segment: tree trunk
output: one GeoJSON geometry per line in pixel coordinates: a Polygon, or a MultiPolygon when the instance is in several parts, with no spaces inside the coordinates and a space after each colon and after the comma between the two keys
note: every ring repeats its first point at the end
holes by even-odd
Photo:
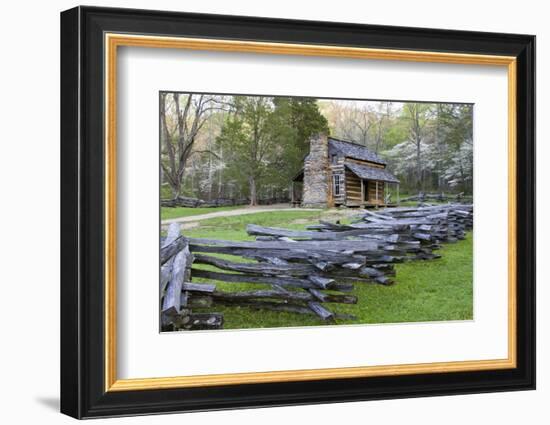
{"type": "Polygon", "coordinates": [[[171,184],[172,193],[173,195],[173,199],[175,199],[179,197],[181,193],[181,181],[179,180],[177,180],[171,184]]]}
{"type": "Polygon", "coordinates": [[[421,154],[421,147],[420,142],[418,139],[416,143],[416,147],[417,177],[417,186],[418,190],[422,190],[422,175],[421,154]]]}
{"type": "Polygon", "coordinates": [[[250,200],[250,206],[256,206],[257,204],[257,197],[256,182],[255,177],[251,176],[253,177],[249,177],[250,200]]]}
{"type": "Polygon", "coordinates": [[[419,110],[419,106],[415,104],[414,115],[414,121],[416,145],[417,167],[417,182],[418,190],[422,190],[422,175],[421,152],[421,132],[419,110]]]}
{"type": "Polygon", "coordinates": [[[219,156],[218,154],[219,158],[220,166],[218,172],[218,198],[222,198],[224,197],[223,186],[223,148],[220,147],[219,156]]]}
{"type": "Polygon", "coordinates": [[[460,169],[462,192],[465,192],[466,194],[467,189],[466,180],[464,170],[462,165],[462,161],[460,159],[460,169]]]}
{"type": "Polygon", "coordinates": [[[212,155],[209,155],[208,166],[208,201],[212,200],[213,196],[212,189],[213,191],[213,178],[214,180],[213,174],[212,155]]]}
{"type": "MultiPolygon", "coordinates": [[[[166,116],[168,111],[167,105],[168,95],[162,92],[160,101],[161,141],[165,151],[162,153],[167,157],[162,164],[164,177],[170,185],[174,196],[180,195],[184,176],[187,163],[192,154],[197,135],[205,123],[212,110],[217,110],[221,109],[216,103],[215,97],[203,95],[182,95],[173,92],[171,97],[175,108],[171,113],[171,118],[170,122],[174,121],[173,129],[169,129],[166,116]]],[[[195,186],[192,180],[191,187],[195,186]]]]}

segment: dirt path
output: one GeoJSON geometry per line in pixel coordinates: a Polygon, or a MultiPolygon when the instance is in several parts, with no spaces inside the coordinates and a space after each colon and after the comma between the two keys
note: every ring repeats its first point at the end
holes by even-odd
{"type": "Polygon", "coordinates": [[[163,220],[161,225],[166,225],[172,223],[183,223],[185,228],[195,227],[197,222],[203,220],[220,217],[227,217],[265,212],[282,211],[319,211],[319,209],[307,208],[293,208],[286,204],[276,204],[274,205],[269,205],[250,207],[245,207],[233,210],[221,211],[178,218],[163,220]]]}

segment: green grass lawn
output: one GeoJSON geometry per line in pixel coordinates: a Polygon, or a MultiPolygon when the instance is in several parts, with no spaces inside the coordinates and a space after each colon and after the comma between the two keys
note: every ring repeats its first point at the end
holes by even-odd
{"type": "Polygon", "coordinates": [[[245,206],[241,205],[239,206],[213,207],[199,207],[195,208],[179,207],[161,207],[161,220],[192,216],[222,211],[227,211],[241,208],[245,208],[245,206]]]}
{"type": "MultiPolygon", "coordinates": [[[[332,311],[340,313],[350,313],[358,317],[357,321],[338,321],[342,324],[385,323],[454,320],[467,320],[473,318],[473,288],[472,237],[470,232],[465,240],[452,244],[446,244],[439,252],[443,258],[429,261],[416,261],[396,265],[396,284],[392,286],[385,286],[373,284],[356,284],[352,294],[358,297],[357,305],[326,304],[332,311]]],[[[183,231],[186,236],[234,240],[254,240],[247,235],[245,229],[247,223],[295,229],[303,229],[308,224],[317,223],[322,211],[302,211],[296,210],[259,213],[251,215],[218,218],[201,221],[200,227],[183,231]]],[[[282,312],[257,311],[242,307],[230,307],[216,306],[208,311],[224,312],[225,322],[224,329],[324,325],[325,323],[316,317],[282,312]]],[[[260,289],[268,289],[268,285],[223,283],[215,281],[218,289],[226,291],[236,291],[260,289]]],[[[233,261],[249,261],[238,257],[218,255],[233,261]]],[[[208,270],[217,270],[214,266],[196,265],[193,267],[208,270]]],[[[195,278],[194,283],[207,282],[205,279],[195,278]]]]}

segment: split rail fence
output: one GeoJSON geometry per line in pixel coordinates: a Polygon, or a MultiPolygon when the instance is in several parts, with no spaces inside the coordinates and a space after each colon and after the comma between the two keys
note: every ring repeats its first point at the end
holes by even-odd
{"type": "Polygon", "coordinates": [[[392,285],[396,274],[394,264],[414,260],[429,260],[441,257],[435,251],[444,243],[451,243],[464,238],[467,231],[473,227],[473,206],[465,204],[447,204],[430,206],[389,208],[375,212],[365,211],[350,224],[331,223],[323,221],[304,230],[264,227],[252,224],[247,225],[248,234],[255,237],[256,241],[234,241],[196,238],[188,238],[182,235],[178,224],[172,223],[168,229],[167,236],[161,240],[160,258],[161,262],[160,296],[162,330],[218,329],[224,327],[223,313],[203,311],[215,310],[217,306],[239,306],[257,310],[281,311],[316,316],[324,321],[354,320],[355,316],[334,312],[331,304],[357,304],[358,298],[350,293],[355,285],[370,284],[392,285]],[[218,288],[216,282],[231,284],[247,283],[259,285],[258,289],[247,291],[225,291],[218,288]],[[240,257],[239,262],[220,258],[219,253],[240,257]],[[210,283],[193,283],[191,277],[205,280],[210,283]],[[210,270],[194,265],[208,265],[210,270]]]}

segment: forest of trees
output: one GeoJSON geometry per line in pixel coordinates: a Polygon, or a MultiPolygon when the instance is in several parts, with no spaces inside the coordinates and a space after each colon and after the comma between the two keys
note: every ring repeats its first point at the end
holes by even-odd
{"type": "Polygon", "coordinates": [[[253,205],[262,199],[286,198],[292,177],[299,171],[308,152],[310,136],[323,131],[335,137],[363,144],[389,162],[387,167],[400,179],[402,193],[416,193],[420,191],[438,191],[471,193],[473,180],[473,106],[468,104],[405,103],[379,101],[319,100],[312,98],[248,96],[227,96],[162,92],[160,96],[161,170],[162,197],[190,196],[206,200],[222,198],[245,199],[253,205]]]}

